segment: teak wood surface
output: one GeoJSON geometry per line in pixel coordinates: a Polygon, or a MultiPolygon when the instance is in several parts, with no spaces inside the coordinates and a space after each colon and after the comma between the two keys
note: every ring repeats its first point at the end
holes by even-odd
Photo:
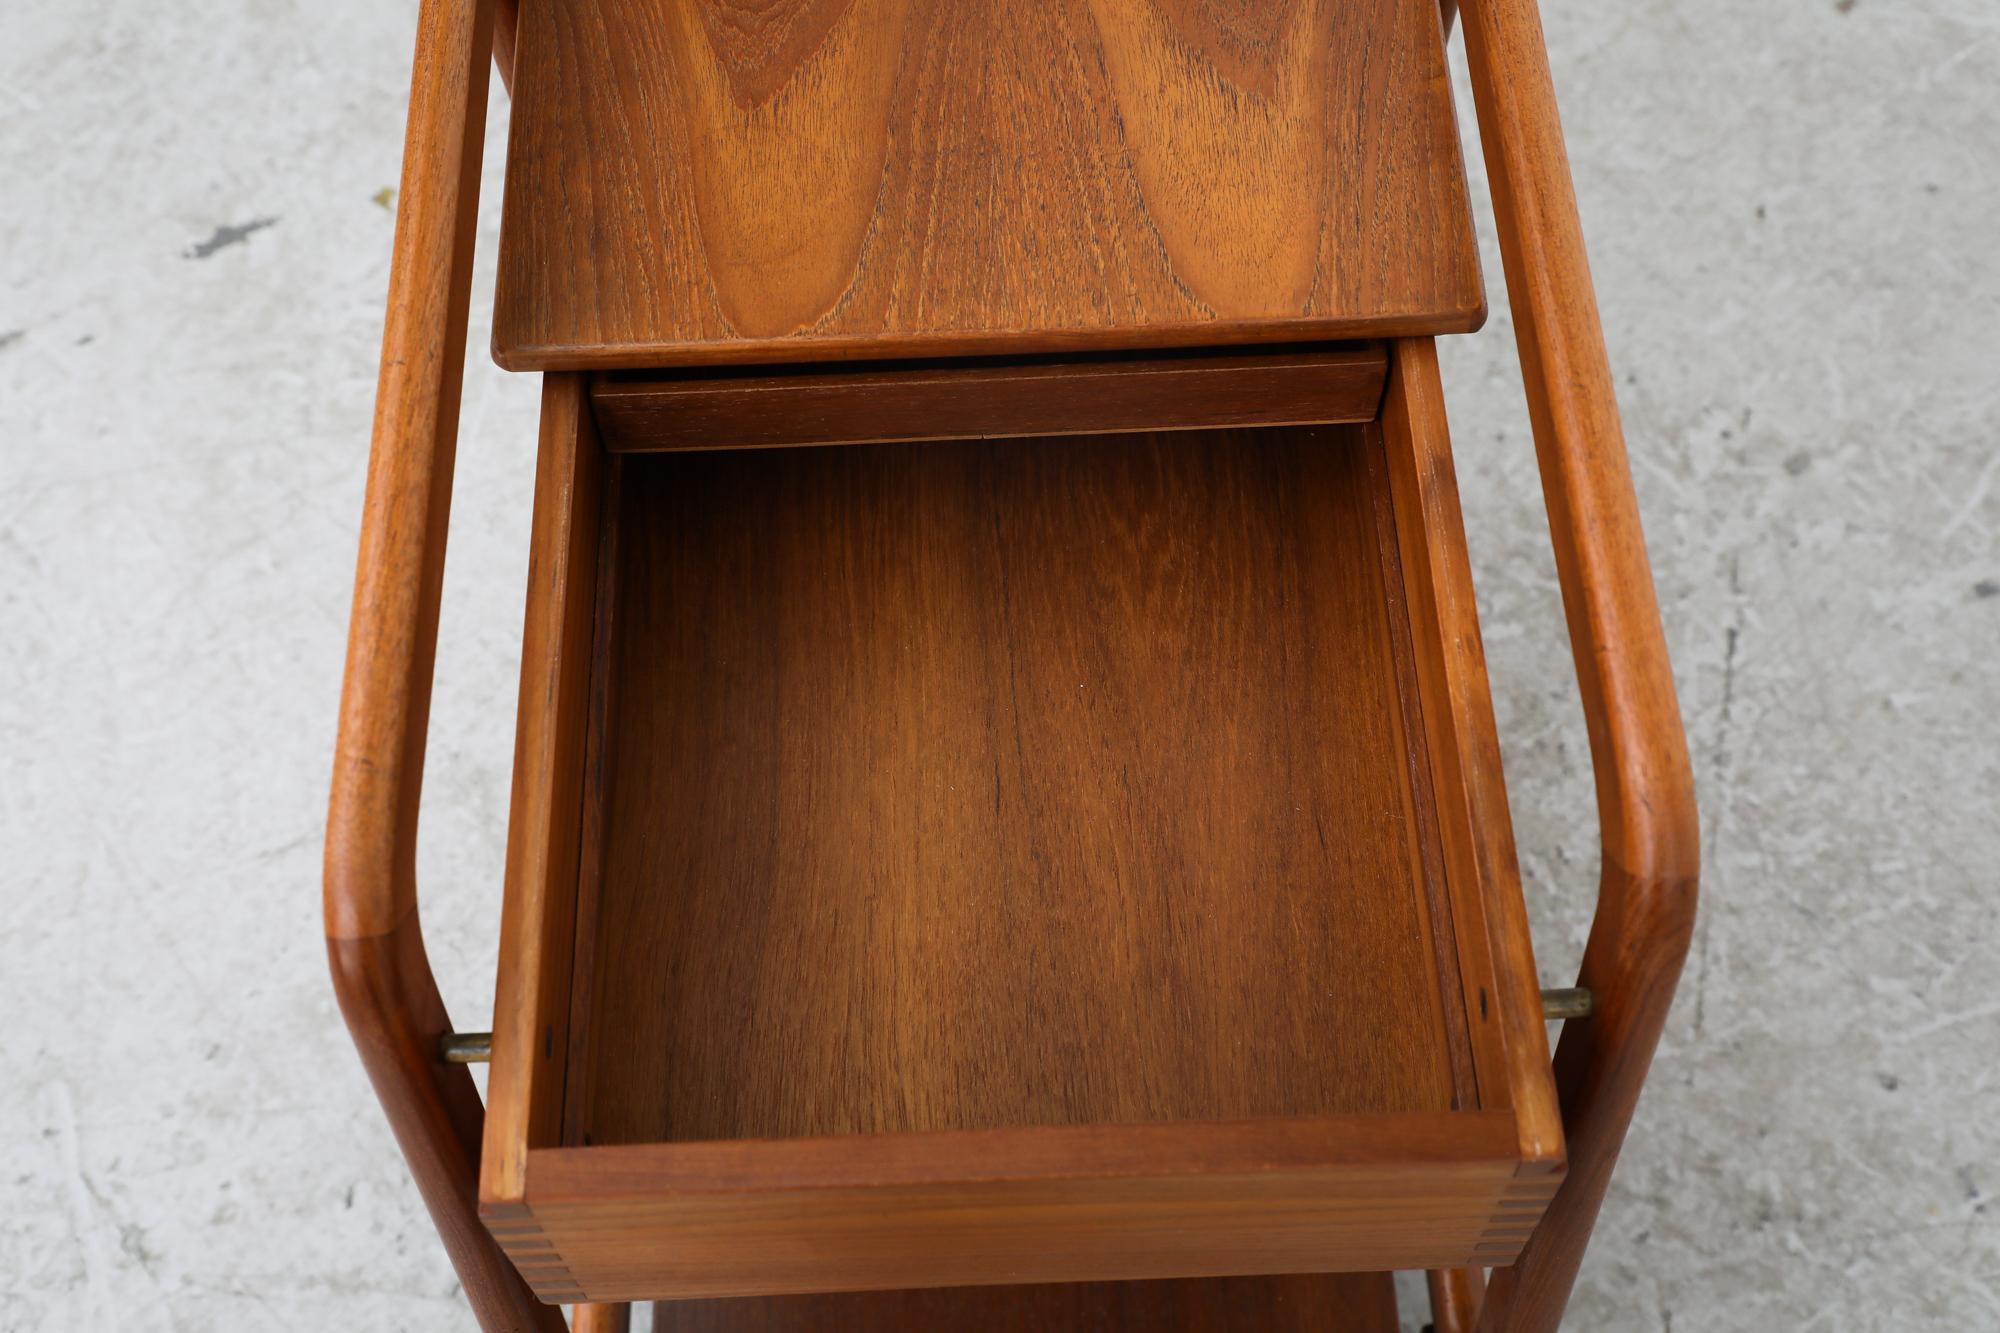
{"type": "Polygon", "coordinates": [[[562,1333],[560,1313],[538,1303],[473,1211],[481,1130],[480,1097],[467,1070],[437,1060],[437,1041],[451,1026],[426,958],[417,913],[414,853],[465,338],[493,13],[482,0],[427,0],[420,10],[404,163],[330,801],[324,869],[324,927],[335,993],[372,1083],[469,1300],[489,1331],[562,1333]]]}
{"type": "Polygon", "coordinates": [[[1360,429],[1332,428],[690,454],[623,461],[609,678],[608,804],[598,876],[592,1014],[579,1142],[638,1143],[1451,1108],[1455,1096],[1405,749],[1400,696],[1360,429]]]}
{"type": "Polygon", "coordinates": [[[1382,343],[1363,343],[1299,349],[1230,349],[1166,356],[1157,353],[850,364],[757,371],[601,374],[592,381],[592,412],[606,450],[619,452],[924,441],[951,438],[993,438],[1372,421],[1379,411],[1388,361],[1382,343]]]}
{"type": "Polygon", "coordinates": [[[1546,1330],[1559,1322],[1666,1018],[1693,931],[1701,857],[1692,773],[1641,525],[1535,0],[1461,0],[1461,22],[1562,594],[1591,751],[1602,851],[1597,908],[1578,980],[1596,999],[1590,1019],[1567,1024],[1554,1061],[1572,1169],[1547,1218],[1517,1262],[1495,1273],[1482,1309],[1482,1330],[1546,1330]]]}
{"type": "MultiPolygon", "coordinates": [[[[1540,1227],[1518,1244],[1555,1177],[1517,1183],[1523,1206],[1501,1201],[1519,1261],[1498,1271],[1478,1313],[1482,1329],[1554,1329],[1664,1020],[1690,931],[1698,860],[1687,761],[1556,118],[1545,53],[1532,0],[1473,0],[1464,7],[1467,44],[1550,515],[1597,774],[1605,858],[1598,913],[1581,976],[1597,997],[1594,1016],[1569,1023],[1555,1063],[1572,1169],[1540,1227]]],[[[480,1110],[470,1078],[437,1058],[435,1040],[448,1026],[418,934],[412,858],[470,268],[471,204],[476,195],[488,9],[474,0],[425,0],[419,20],[416,71],[327,846],[326,923],[336,991],[369,1073],[483,1328],[555,1330],[560,1317],[533,1300],[472,1215],[480,1110]]],[[[509,1221],[495,1200],[490,1224],[550,1287],[560,1256],[536,1252],[533,1216],[509,1221]]],[[[522,1147],[514,1168],[541,1157],[552,1203],[571,1204],[576,1150],[522,1147]]],[[[527,1097],[495,1108],[495,1120],[512,1115],[509,1143],[549,1116],[527,1097]]],[[[705,1145],[617,1147],[678,1171],[705,1145]]],[[[1513,1118],[1514,1156],[1540,1132],[1532,1099],[1513,1118]]],[[[512,6],[501,3],[491,45],[506,74],[512,6]]],[[[1418,665],[1430,701],[1452,697],[1451,673],[1418,665]]],[[[1445,1303],[1479,1300],[1476,1283],[1452,1277],[1445,1303]]],[[[1521,1041],[1500,1044],[1509,1066],[1533,1060],[1521,1041]]],[[[559,990],[544,961],[534,982],[544,999],[559,990]]],[[[1406,498],[1421,466],[1391,476],[1406,498]]],[[[549,1028],[543,1050],[564,1059],[549,1028]]],[[[533,1091],[531,1070],[515,1086],[533,1091]]]]}
{"type": "Polygon", "coordinates": [[[1112,1330],[1141,1330],[1152,1333],[1395,1333],[1400,1328],[1392,1276],[1387,1273],[1372,1273],[1167,1281],[913,1290],[808,1296],[660,1303],[654,1307],[654,1333],[853,1333],[857,1330],[947,1330],[952,1333],[1090,1333],[1112,1330]]]}
{"type": "Polygon", "coordinates": [[[916,1287],[1436,1267],[1508,1261],[1559,1181],[1558,1174],[1522,1175],[1512,1116],[1498,1111],[1415,1115],[1035,1128],[788,1140],[543,1149],[530,1154],[528,1199],[521,1206],[481,1205],[532,1284],[558,1271],[593,1300],[798,1293],[916,1287]]]}
{"type": "Polygon", "coordinates": [[[528,2],[522,15],[494,330],[495,357],[512,369],[633,367],[1302,340],[1467,331],[1483,320],[1484,304],[1436,7],[1407,0],[1287,0],[1220,6],[1189,0],[589,0],[528,2]]]}

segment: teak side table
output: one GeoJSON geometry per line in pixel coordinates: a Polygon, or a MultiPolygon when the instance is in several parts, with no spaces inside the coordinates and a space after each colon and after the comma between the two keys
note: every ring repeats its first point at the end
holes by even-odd
{"type": "Polygon", "coordinates": [[[614,1330],[641,1300],[665,1330],[1395,1329],[1392,1269],[1427,1269],[1440,1332],[1556,1327],[1658,1038],[1690,937],[1698,865],[1691,779],[1533,0],[1465,0],[1463,30],[1597,784],[1603,855],[1598,910],[1575,991],[1536,988],[1432,338],[1477,328],[1485,310],[1444,56],[1454,13],[1416,0],[532,0],[423,0],[328,836],[325,911],[335,989],[375,1086],[483,1328],[614,1330]],[[515,95],[493,341],[501,365],[545,375],[498,981],[491,1034],[452,1031],[419,936],[413,859],[465,338],[489,57],[515,95]],[[485,1108],[463,1062],[491,1056],[485,1108]],[[1567,1022],[1551,1062],[1544,1014],[1567,1022]]]}

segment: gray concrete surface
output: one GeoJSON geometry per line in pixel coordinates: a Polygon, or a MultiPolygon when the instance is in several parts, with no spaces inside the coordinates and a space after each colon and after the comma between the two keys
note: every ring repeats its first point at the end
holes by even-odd
{"type": "MultiPolygon", "coordinates": [[[[225,0],[203,6],[15,0],[0,23],[0,1330],[468,1329],[471,1321],[330,1004],[317,932],[319,841],[386,270],[414,5],[225,0]]],[[[1696,957],[1572,1308],[1572,1330],[2000,1329],[2000,1058],[2000,745],[2000,11],[1991,0],[1817,0],[1783,7],[1722,0],[1550,0],[1547,21],[1704,801],[1708,894],[1696,957]]],[[[491,992],[531,468],[534,386],[479,359],[469,379],[420,859],[434,959],[464,1025],[481,1027],[491,992]]],[[[1591,907],[1595,840],[1587,765],[1496,264],[1489,252],[1496,312],[1487,333],[1449,346],[1446,367],[1511,789],[1546,980],[1570,975],[1591,907]]],[[[498,211],[489,197],[481,239],[489,265],[498,211]]]]}

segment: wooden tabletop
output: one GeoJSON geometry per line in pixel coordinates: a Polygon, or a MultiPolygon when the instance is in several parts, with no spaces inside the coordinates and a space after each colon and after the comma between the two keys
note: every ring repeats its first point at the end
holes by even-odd
{"type": "Polygon", "coordinates": [[[512,369],[601,368],[1169,346],[1456,332],[1478,327],[1484,304],[1435,2],[1407,0],[523,0],[494,333],[495,359],[512,369]]]}

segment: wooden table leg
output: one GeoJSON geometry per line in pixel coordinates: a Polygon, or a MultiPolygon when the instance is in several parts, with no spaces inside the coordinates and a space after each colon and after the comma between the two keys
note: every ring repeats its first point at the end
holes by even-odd
{"type": "Polygon", "coordinates": [[[1691,767],[1638,512],[1535,0],[1460,0],[1460,16],[1558,570],[1596,782],[1602,853],[1598,903],[1578,982],[1595,998],[1591,1016],[1567,1021],[1554,1061],[1570,1166],[1564,1183],[1515,1265],[1493,1272],[1478,1326],[1489,1333],[1539,1333],[1557,1328],[1668,1011],[1693,930],[1700,861],[1691,767]]]}
{"type": "Polygon", "coordinates": [[[494,11],[491,0],[424,0],[421,9],[381,367],[329,811],[324,876],[325,929],[334,989],[357,1048],[473,1309],[487,1333],[562,1333],[561,1311],[538,1302],[475,1214],[482,1108],[470,1075],[442,1060],[437,1043],[450,1026],[425,955],[419,926],[414,849],[462,371],[494,11]]]}
{"type": "Polygon", "coordinates": [[[574,1307],[571,1320],[571,1333],[629,1333],[631,1306],[627,1304],[586,1304],[574,1307]]]}
{"type": "Polygon", "coordinates": [[[1435,1333],[1473,1333],[1485,1291],[1485,1270],[1478,1268],[1456,1268],[1430,1271],[1427,1275],[1432,1314],[1431,1323],[1435,1333]]]}

